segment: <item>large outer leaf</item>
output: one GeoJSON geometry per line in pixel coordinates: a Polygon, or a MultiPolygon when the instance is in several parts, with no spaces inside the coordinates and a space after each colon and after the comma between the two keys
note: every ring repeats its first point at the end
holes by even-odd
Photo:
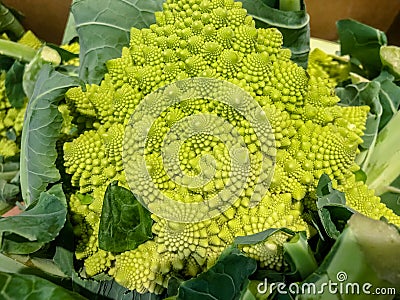
{"type": "Polygon", "coordinates": [[[303,0],[301,4],[302,9],[299,11],[283,11],[278,9],[278,0],[241,0],[243,6],[254,19],[255,19],[257,27],[276,27],[283,33],[283,46],[290,49],[292,53],[292,59],[298,64],[303,67],[307,67],[308,56],[310,49],[310,35],[309,16],[306,12],[304,2],[303,0]]]}
{"type": "Polygon", "coordinates": [[[106,70],[105,62],[111,59],[116,58],[121,56],[121,48],[129,44],[129,38],[130,28],[134,27],[141,28],[146,27],[155,22],[154,11],[162,11],[162,6],[163,0],[75,0],[71,7],[75,21],[80,43],[80,78],[89,83],[99,83],[103,77],[106,70]]]}
{"type": "Polygon", "coordinates": [[[346,19],[337,22],[337,26],[341,48],[341,55],[349,55],[354,59],[361,63],[363,67],[364,75],[370,79],[374,78],[380,73],[382,65],[380,57],[380,47],[387,44],[387,39],[385,33],[379,30],[354,20],[346,19]]]}
{"type": "Polygon", "coordinates": [[[51,241],[58,235],[66,220],[67,208],[65,196],[60,185],[55,185],[50,190],[41,193],[38,201],[29,206],[27,210],[18,215],[4,218],[0,218],[0,250],[8,253],[23,254],[27,254],[38,250],[46,243],[51,241]]]}
{"type": "Polygon", "coordinates": [[[33,300],[52,299],[75,300],[80,300],[87,299],[78,294],[70,291],[69,291],[46,280],[36,276],[32,275],[12,274],[0,272],[0,295],[1,299],[29,299],[33,300]]]}
{"type": "Polygon", "coordinates": [[[21,179],[21,188],[23,199],[28,206],[39,197],[40,193],[44,191],[49,183],[54,183],[60,179],[59,173],[55,166],[55,161],[57,157],[57,152],[55,147],[56,141],[59,136],[62,122],[62,117],[57,108],[58,101],[63,98],[66,91],[70,88],[79,85],[79,79],[73,77],[65,76],[53,70],[51,66],[45,65],[41,70],[31,99],[30,100],[26,111],[21,140],[21,179]]]}

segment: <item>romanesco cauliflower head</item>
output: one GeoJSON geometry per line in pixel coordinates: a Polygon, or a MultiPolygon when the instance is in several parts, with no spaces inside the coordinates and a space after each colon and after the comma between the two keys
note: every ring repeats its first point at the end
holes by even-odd
{"type": "MultiPolygon", "coordinates": [[[[368,107],[341,107],[327,80],[310,75],[290,60],[290,51],[282,48],[282,36],[277,29],[257,29],[253,20],[239,2],[231,0],[166,0],[162,12],[156,12],[156,23],[145,29],[132,29],[130,47],[122,49],[122,57],[107,62],[108,72],[100,85],[88,85],[85,90],[75,88],[68,90],[67,99],[72,110],[83,117],[96,120],[93,126],[73,141],[64,145],[65,166],[79,192],[71,196],[70,205],[79,244],[76,254],[77,258],[85,260],[87,274],[91,275],[108,270],[120,284],[140,292],[150,291],[160,293],[174,273],[186,276],[193,276],[213,265],[220,254],[238,236],[253,234],[270,228],[286,227],[295,231],[308,230],[308,226],[302,217],[303,206],[309,204],[305,199],[315,199],[315,190],[320,176],[325,173],[331,177],[335,186],[349,194],[348,205],[373,218],[388,217],[393,223],[400,224],[400,219],[390,211],[361,183],[356,182],[353,173],[359,168],[354,162],[363,133],[368,107]],[[124,168],[122,153],[125,127],[145,96],[171,83],[193,77],[205,77],[226,81],[242,89],[253,97],[268,118],[275,141],[275,167],[268,192],[263,195],[256,206],[250,206],[250,199],[255,192],[255,183],[261,174],[255,172],[260,164],[260,150],[262,146],[247,118],[233,108],[214,99],[190,99],[167,108],[149,128],[144,152],[147,168],[156,189],[182,203],[206,201],[221,191],[230,179],[229,154],[221,140],[209,133],[199,133],[185,140],[180,149],[173,149],[172,145],[165,150],[177,153],[179,158],[178,167],[183,173],[194,176],[201,172],[201,157],[213,155],[215,172],[211,181],[201,186],[185,186],[171,180],[164,169],[161,154],[165,135],[182,119],[205,112],[225,120],[237,131],[249,151],[249,156],[256,166],[248,172],[249,177],[242,192],[230,208],[211,219],[188,223],[175,222],[153,214],[153,240],[144,243],[136,249],[117,254],[99,249],[97,237],[101,207],[106,185],[117,179],[122,186],[128,187],[127,178],[131,170],[124,168]],[[90,194],[94,201],[89,204],[80,199],[84,193],[90,194]]],[[[255,245],[243,247],[243,251],[260,262],[261,266],[278,269],[284,268],[281,245],[288,237],[281,234],[255,245]]],[[[147,182],[137,182],[150,197],[155,197],[147,182]]],[[[146,99],[155,106],[160,103],[146,99]]]]}

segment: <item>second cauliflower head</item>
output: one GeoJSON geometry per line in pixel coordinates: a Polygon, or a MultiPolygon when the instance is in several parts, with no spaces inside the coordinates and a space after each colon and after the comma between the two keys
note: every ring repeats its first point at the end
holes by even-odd
{"type": "MultiPolygon", "coordinates": [[[[122,57],[107,62],[108,72],[100,85],[87,85],[85,90],[74,88],[67,92],[67,101],[77,120],[93,120],[93,126],[89,127],[76,139],[64,145],[65,167],[78,191],[71,196],[69,204],[78,241],[76,258],[84,261],[86,274],[91,276],[108,271],[122,286],[139,291],[161,293],[172,275],[194,276],[213,265],[223,250],[238,236],[253,234],[271,228],[286,227],[294,231],[308,231],[308,226],[301,215],[305,206],[312,208],[316,198],[315,192],[320,176],[325,173],[329,175],[337,189],[346,192],[348,206],[375,219],[385,216],[391,223],[400,224],[400,219],[390,210],[362,183],[356,181],[353,172],[360,168],[354,162],[363,133],[368,107],[346,107],[337,105],[339,101],[326,77],[320,78],[313,76],[290,60],[291,51],[282,48],[282,34],[275,28],[256,28],[253,20],[239,2],[231,0],[166,0],[162,12],[156,12],[156,23],[145,29],[132,28],[130,46],[122,49],[122,57]],[[116,180],[123,186],[128,187],[127,174],[123,160],[123,146],[125,127],[129,124],[131,116],[146,96],[165,86],[178,81],[196,77],[214,78],[235,85],[250,95],[262,109],[269,121],[276,148],[274,154],[275,166],[269,189],[254,207],[250,205],[250,199],[255,192],[255,183],[262,173],[250,169],[244,189],[228,210],[207,220],[189,223],[176,222],[152,214],[154,238],[132,250],[121,253],[110,253],[98,248],[99,217],[106,186],[116,180]]],[[[188,117],[206,113],[222,119],[234,127],[248,150],[250,160],[258,169],[262,145],[249,121],[249,116],[242,115],[235,108],[212,99],[191,99],[169,107],[153,122],[148,132],[144,150],[147,169],[156,188],[175,200],[186,203],[204,201],[223,190],[229,179],[229,151],[219,138],[207,133],[199,133],[188,138],[177,151],[180,170],[189,176],[198,175],[202,169],[202,157],[209,155],[214,157],[215,172],[209,182],[202,186],[183,186],[171,180],[164,168],[162,157],[164,138],[178,121],[188,117]]],[[[243,247],[242,251],[259,261],[262,268],[285,269],[282,246],[288,236],[282,232],[256,245],[243,247]]],[[[146,194],[153,198],[150,188],[146,194]]],[[[166,151],[175,149],[167,146],[166,151]]]]}

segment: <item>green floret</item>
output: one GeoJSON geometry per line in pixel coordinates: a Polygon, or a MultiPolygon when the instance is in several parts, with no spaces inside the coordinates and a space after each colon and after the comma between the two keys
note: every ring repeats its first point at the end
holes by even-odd
{"type": "Polygon", "coordinates": [[[334,87],[340,82],[348,78],[350,70],[350,65],[345,61],[343,59],[333,55],[329,55],[320,49],[316,48],[311,52],[309,56],[308,67],[307,69],[310,74],[315,77],[320,77],[325,79],[328,81],[327,84],[329,86],[334,87]]]}
{"type": "Polygon", "coordinates": [[[289,237],[287,234],[280,232],[272,236],[272,238],[266,240],[251,246],[244,246],[240,248],[246,255],[259,261],[262,268],[268,268],[275,269],[273,268],[282,269],[287,266],[283,258],[283,243],[287,241],[289,237]]]}
{"type": "Polygon", "coordinates": [[[43,46],[43,43],[34,35],[32,31],[28,30],[28,31],[24,33],[24,34],[18,41],[19,44],[22,44],[28,46],[33,49],[38,50],[43,46]]]}
{"type": "Polygon", "coordinates": [[[165,258],[169,259],[169,257],[163,257],[159,255],[156,250],[157,246],[155,242],[149,241],[139,246],[135,251],[122,253],[116,257],[116,264],[119,268],[116,274],[113,270],[111,273],[118,282],[129,289],[136,290],[141,293],[145,293],[146,291],[150,291],[154,293],[161,293],[167,284],[167,282],[160,274],[169,272],[171,268],[171,262],[164,263],[165,258]]]}
{"type": "MultiPolygon", "coordinates": [[[[257,233],[272,228],[286,227],[294,231],[309,231],[302,214],[304,207],[311,207],[316,199],[316,188],[321,174],[328,174],[336,188],[346,192],[350,207],[376,219],[384,216],[399,226],[400,219],[380,202],[366,186],[355,181],[353,172],[359,168],[354,162],[365,126],[368,107],[341,107],[326,77],[317,77],[317,72],[307,72],[290,60],[291,52],[282,48],[282,36],[276,28],[257,29],[240,2],[225,0],[167,0],[163,5],[163,11],[155,13],[156,23],[145,29],[132,28],[130,45],[122,50],[122,57],[107,62],[108,72],[100,85],[86,86],[86,92],[76,87],[67,92],[67,103],[83,118],[92,118],[96,122],[73,141],[64,145],[64,158],[67,172],[72,175],[72,184],[94,199],[88,204],[79,204],[75,195],[70,198],[71,211],[76,215],[76,229],[79,245],[76,253],[77,259],[84,259],[88,275],[108,271],[122,286],[139,291],[161,293],[172,276],[194,276],[212,266],[224,249],[234,241],[235,237],[257,233]],[[100,251],[97,246],[98,224],[104,193],[108,184],[115,180],[127,187],[126,177],[134,179],[135,188],[154,208],[162,197],[173,199],[177,205],[168,208],[174,217],[202,215],[200,211],[186,211],[177,204],[193,204],[214,200],[223,203],[232,198],[237,199],[225,210],[208,219],[187,223],[176,222],[152,214],[154,238],[135,249],[111,256],[100,251]],[[181,91],[170,84],[191,77],[208,77],[232,84],[253,97],[260,108],[259,116],[250,110],[245,100],[221,90],[223,97],[236,100],[235,107],[215,99],[190,97],[188,92],[187,100],[167,106],[153,121],[150,114],[158,112],[169,98],[173,99],[181,91]],[[275,165],[269,190],[262,194],[257,187],[257,180],[266,181],[269,175],[262,168],[262,152],[264,148],[275,165]],[[229,186],[233,187],[243,178],[247,178],[238,196],[232,192],[220,193],[229,186]],[[227,145],[238,143],[248,150],[248,157],[242,150],[230,153],[227,145]],[[130,118],[138,109],[141,114],[133,127],[130,118]],[[262,131],[266,137],[274,137],[275,143],[268,139],[261,141],[256,133],[262,131]],[[239,166],[247,158],[250,162],[248,170],[239,166]],[[136,157],[143,151],[144,165],[136,157]],[[269,121],[271,129],[263,121],[264,112],[269,121]],[[131,159],[124,164],[124,150],[131,159]],[[250,205],[255,198],[259,203],[254,206],[250,205]],[[196,134],[188,135],[189,129],[196,134]],[[190,118],[196,121],[185,123],[190,118]],[[168,85],[167,89],[156,91],[168,85]]],[[[288,267],[283,261],[283,244],[288,237],[283,233],[251,246],[242,247],[243,251],[267,268],[284,270],[288,267]]],[[[205,84],[202,89],[213,89],[205,84]]]]}
{"type": "Polygon", "coordinates": [[[2,156],[6,158],[15,156],[19,151],[19,149],[16,143],[13,141],[6,138],[1,138],[0,141],[0,156],[2,156]]]}
{"type": "Polygon", "coordinates": [[[91,192],[96,188],[106,186],[114,180],[118,180],[121,182],[125,182],[122,166],[122,155],[121,157],[123,135],[122,124],[115,124],[108,128],[101,125],[97,131],[93,130],[87,131],[71,142],[64,143],[64,157],[66,172],[73,175],[71,179],[73,186],[79,186],[81,193],[91,192]]]}
{"type": "Polygon", "coordinates": [[[114,260],[114,257],[112,253],[99,249],[95,254],[87,258],[84,263],[86,273],[88,276],[92,276],[100,273],[110,268],[113,260],[114,260]]]}
{"type": "Polygon", "coordinates": [[[71,214],[71,219],[75,236],[79,237],[79,241],[75,253],[76,258],[80,260],[85,259],[84,263],[86,275],[92,276],[102,272],[110,268],[115,258],[112,253],[99,249],[98,243],[99,219],[99,214],[98,205],[95,199],[88,195],[83,195],[78,193],[70,195],[69,206],[71,214]]]}

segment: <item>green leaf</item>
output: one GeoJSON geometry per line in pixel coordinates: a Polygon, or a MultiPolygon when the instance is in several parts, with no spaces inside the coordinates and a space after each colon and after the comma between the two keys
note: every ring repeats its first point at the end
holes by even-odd
{"type": "Polygon", "coordinates": [[[74,272],[75,272],[74,267],[74,254],[75,248],[73,229],[71,223],[67,220],[64,226],[61,230],[59,235],[55,241],[55,253],[53,259],[54,262],[58,267],[66,276],[71,277],[74,272]]]}
{"type": "Polygon", "coordinates": [[[380,195],[381,201],[383,203],[389,208],[393,210],[393,212],[400,216],[400,174],[390,185],[388,188],[389,191],[380,195]]]}
{"type": "Polygon", "coordinates": [[[67,277],[58,267],[54,262],[52,259],[45,258],[39,257],[31,257],[29,261],[30,264],[34,267],[41,270],[46,273],[61,278],[67,279],[67,277]]]}
{"type": "Polygon", "coordinates": [[[22,80],[25,67],[25,64],[20,63],[19,61],[15,61],[11,67],[6,74],[5,84],[7,97],[11,105],[16,108],[20,108],[24,105],[25,99],[25,95],[22,84],[22,80]]]}
{"type": "Polygon", "coordinates": [[[44,45],[41,49],[37,51],[35,55],[25,67],[25,71],[23,75],[23,88],[26,95],[31,98],[34,91],[35,85],[38,79],[40,71],[44,65],[48,65],[54,63],[54,65],[58,65],[61,61],[61,58],[56,51],[44,45]]]}
{"type": "Polygon", "coordinates": [[[72,275],[73,285],[73,291],[77,292],[82,295],[90,299],[102,299],[107,300],[111,299],[116,300],[158,300],[165,299],[160,295],[150,293],[146,293],[142,294],[135,291],[128,290],[128,289],[120,285],[113,280],[103,281],[89,280],[80,278],[78,274],[75,271],[72,275]]]}
{"type": "Polygon", "coordinates": [[[97,84],[101,81],[106,71],[105,63],[109,60],[121,56],[122,47],[129,45],[129,40],[130,28],[134,27],[139,28],[144,28],[155,22],[154,12],[162,10],[162,6],[163,0],[155,0],[151,1],[145,0],[75,0],[71,7],[72,13],[74,17],[79,38],[80,46],[80,76],[86,83],[97,84]]]}
{"type": "Polygon", "coordinates": [[[46,243],[54,240],[63,227],[66,220],[67,209],[65,196],[60,185],[56,185],[46,192],[42,192],[38,200],[30,205],[27,209],[18,215],[4,218],[0,218],[0,244],[1,250],[8,253],[23,254],[27,254],[37,250],[46,243]]]}
{"type": "Polygon", "coordinates": [[[292,53],[292,60],[301,66],[307,68],[308,56],[310,49],[310,38],[309,15],[306,13],[305,8],[304,1],[301,1],[301,10],[297,11],[285,11],[279,10],[278,0],[242,0],[243,6],[254,19],[258,28],[262,27],[265,28],[274,27],[279,29],[283,35],[283,46],[290,49],[292,53]]]}
{"type": "Polygon", "coordinates": [[[223,252],[215,265],[195,278],[182,283],[179,289],[177,299],[182,300],[200,300],[215,299],[224,300],[239,299],[241,292],[248,283],[248,277],[255,272],[257,265],[255,260],[245,256],[236,248],[229,248],[223,252]]]}
{"type": "Polygon", "coordinates": [[[74,16],[70,11],[68,18],[66,26],[64,31],[63,38],[61,44],[64,45],[68,44],[73,40],[78,37],[78,33],[76,32],[74,16]]]}
{"type": "Polygon", "coordinates": [[[367,176],[365,172],[361,169],[358,170],[352,173],[355,175],[355,180],[357,181],[361,181],[365,183],[366,182],[367,176]]]}
{"type": "Polygon", "coordinates": [[[2,242],[1,249],[1,251],[4,251],[5,253],[20,254],[28,254],[33,253],[40,250],[45,244],[46,243],[41,242],[32,242],[26,239],[14,234],[9,234],[4,237],[4,238],[2,242]]]}
{"type": "Polygon", "coordinates": [[[12,58],[4,55],[0,55],[0,71],[6,71],[10,69],[13,64],[15,60],[12,58]]]}
{"type": "Polygon", "coordinates": [[[332,187],[332,182],[327,174],[323,174],[319,180],[316,192],[317,196],[317,210],[319,218],[316,224],[321,223],[326,233],[330,238],[334,239],[338,238],[346,223],[353,213],[353,210],[352,210],[346,206],[345,194],[337,190],[332,187]]]}
{"type": "Polygon", "coordinates": [[[345,194],[333,188],[331,180],[327,174],[323,174],[320,178],[317,186],[316,193],[318,198],[317,207],[320,208],[326,205],[333,204],[345,205],[346,201],[345,200],[345,194]]]}
{"type": "Polygon", "coordinates": [[[13,255],[7,256],[0,253],[0,272],[29,275],[34,275],[50,281],[56,284],[61,285],[64,287],[71,287],[71,285],[68,285],[68,280],[61,274],[59,269],[49,260],[27,255],[13,255]]]}
{"type": "Polygon", "coordinates": [[[281,231],[293,236],[296,233],[291,230],[286,228],[281,227],[283,228],[271,228],[261,232],[255,234],[244,236],[240,236],[236,237],[233,243],[234,246],[239,245],[253,245],[265,240],[269,237],[276,233],[281,232],[281,231]]]}
{"type": "Polygon", "coordinates": [[[168,280],[167,295],[170,297],[175,297],[178,293],[179,288],[180,286],[184,281],[184,279],[176,277],[177,276],[173,276],[168,280]]]}
{"type": "Polygon", "coordinates": [[[383,66],[387,68],[397,79],[400,79],[400,47],[391,45],[389,46],[382,46],[380,49],[380,55],[383,66]]]}
{"type": "Polygon", "coordinates": [[[13,273],[25,273],[30,271],[30,268],[25,265],[24,264],[1,253],[0,254],[0,272],[13,273]]]}
{"type": "Polygon", "coordinates": [[[24,201],[28,205],[37,199],[41,192],[45,191],[47,184],[57,182],[60,178],[59,173],[55,166],[55,162],[57,157],[56,145],[56,141],[59,136],[63,119],[57,107],[57,105],[69,88],[78,86],[80,82],[78,78],[70,77],[61,74],[53,70],[50,65],[45,65],[40,71],[34,91],[27,108],[24,121],[21,139],[21,190],[24,201]]]}
{"type": "Polygon", "coordinates": [[[19,192],[20,191],[19,186],[13,184],[9,184],[6,180],[0,178],[0,202],[5,202],[15,197],[19,192]]]}
{"type": "Polygon", "coordinates": [[[79,300],[87,299],[78,294],[67,290],[54,284],[49,281],[33,275],[12,274],[0,272],[0,294],[3,299],[28,299],[37,300],[48,299],[79,300]]]}
{"type": "Polygon", "coordinates": [[[130,190],[118,186],[117,183],[111,183],[108,187],[105,194],[102,211],[100,219],[99,240],[99,247],[104,250],[114,252],[121,252],[134,249],[144,242],[148,240],[152,237],[151,227],[153,222],[152,221],[150,212],[144,208],[141,204],[135,197],[130,190]]]}
{"type": "Polygon", "coordinates": [[[381,201],[383,203],[389,208],[396,214],[399,216],[400,216],[400,193],[389,192],[383,193],[385,194],[380,195],[381,201]]]}
{"type": "Polygon", "coordinates": [[[9,181],[13,179],[17,174],[19,170],[19,162],[15,161],[3,161],[0,157],[0,179],[5,179],[3,180],[9,181]]]}
{"type": "Polygon", "coordinates": [[[380,47],[387,44],[387,39],[385,33],[379,30],[354,20],[346,19],[337,21],[337,28],[339,36],[341,48],[341,55],[348,55],[360,62],[363,68],[362,71],[366,74],[359,74],[371,79],[375,77],[381,72],[382,65],[380,57],[380,47]]]}
{"type": "Polygon", "coordinates": [[[62,63],[63,62],[66,62],[72,59],[80,57],[79,56],[79,55],[68,51],[54,44],[48,43],[46,45],[51,48],[57,51],[61,58],[62,63]]]}
{"type": "Polygon", "coordinates": [[[391,79],[383,79],[380,83],[381,88],[379,92],[379,100],[382,107],[382,114],[378,129],[379,131],[384,128],[387,124],[393,117],[399,108],[400,100],[400,87],[395,84],[391,79]]]}

